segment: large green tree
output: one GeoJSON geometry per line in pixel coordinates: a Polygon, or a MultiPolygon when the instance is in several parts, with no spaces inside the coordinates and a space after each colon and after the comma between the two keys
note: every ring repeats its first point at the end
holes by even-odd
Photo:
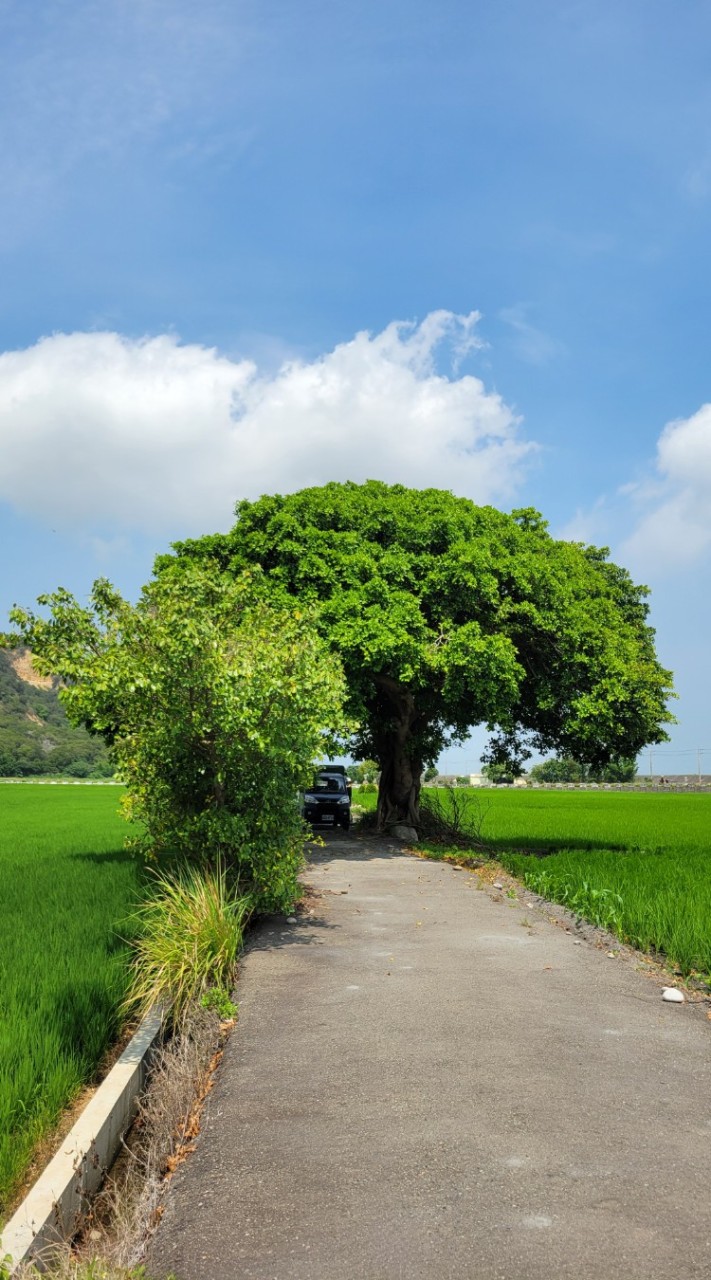
{"type": "MultiPolygon", "coordinates": [[[[231,576],[259,565],[267,592],[276,603],[296,600],[317,608],[318,629],[343,662],[348,686],[348,711],[360,726],[348,745],[356,758],[376,758],[381,770],[378,811],[381,829],[398,821],[418,826],[421,772],[447,745],[464,740],[474,725],[486,724],[493,733],[489,760],[519,767],[531,747],[543,752],[554,750],[599,767],[617,756],[634,756],[643,745],[664,740],[671,675],[658,664],[647,619],[646,588],[634,584],[626,571],[608,560],[606,550],[553,539],[541,515],[529,509],[506,514],[435,489],[419,491],[374,482],[335,484],[237,504],[237,522],[229,533],[175,544],[178,561],[212,563],[231,576]]],[[[159,574],[175,561],[166,556],[156,563],[159,574]]]]}

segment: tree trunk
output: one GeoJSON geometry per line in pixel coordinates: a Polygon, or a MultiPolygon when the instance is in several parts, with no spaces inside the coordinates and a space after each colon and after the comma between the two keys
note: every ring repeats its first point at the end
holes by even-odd
{"type": "Polygon", "coordinates": [[[420,819],[419,803],[421,784],[422,762],[413,750],[412,734],[418,715],[413,695],[388,677],[380,676],[376,682],[379,690],[385,694],[393,712],[389,727],[380,734],[376,743],[378,759],[381,771],[377,807],[377,830],[384,831],[397,823],[417,829],[420,819]]]}

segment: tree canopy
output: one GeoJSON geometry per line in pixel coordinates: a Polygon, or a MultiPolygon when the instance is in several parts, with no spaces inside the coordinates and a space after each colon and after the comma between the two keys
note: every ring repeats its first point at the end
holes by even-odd
{"type": "MultiPolygon", "coordinates": [[[[489,760],[518,768],[531,751],[557,752],[599,767],[614,757],[633,757],[646,743],[664,741],[672,676],[657,662],[644,587],[635,585],[627,571],[609,561],[607,550],[552,538],[541,515],[530,508],[507,514],[436,489],[417,490],[373,481],[329,485],[237,503],[235,525],[229,533],[178,543],[174,549],[178,562],[211,564],[232,577],[259,566],[266,596],[282,607],[295,600],[315,609],[316,625],[331,649],[339,654],[346,675],[348,714],[360,725],[347,745],[356,759],[375,758],[381,767],[379,814],[381,827],[398,820],[417,824],[421,771],[448,745],[464,740],[475,725],[485,724],[493,732],[489,760]]],[[[156,562],[159,576],[176,562],[170,555],[156,562]]]]}

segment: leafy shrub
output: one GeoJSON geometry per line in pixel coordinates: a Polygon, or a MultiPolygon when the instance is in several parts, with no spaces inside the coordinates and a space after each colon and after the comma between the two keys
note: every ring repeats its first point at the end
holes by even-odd
{"type": "Polygon", "coordinates": [[[145,588],[139,604],[133,608],[104,580],[94,584],[91,609],[84,609],[64,590],[39,600],[52,611],[49,621],[19,609],[12,616],[28,640],[41,670],[59,673],[67,685],[61,694],[70,718],[102,735],[110,745],[127,789],[126,816],[136,822],[135,847],[150,859],[188,858],[200,863],[222,859],[239,883],[239,890],[263,910],[287,909],[295,897],[305,833],[295,795],[326,743],[324,727],[339,728],[344,687],[340,665],[320,640],[309,609],[268,607],[261,601],[259,574],[246,573],[236,580],[214,575],[190,561],[175,563],[145,588]]]}

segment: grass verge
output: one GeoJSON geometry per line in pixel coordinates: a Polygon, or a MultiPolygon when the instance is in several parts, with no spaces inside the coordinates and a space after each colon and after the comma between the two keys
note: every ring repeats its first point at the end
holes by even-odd
{"type": "Polygon", "coordinates": [[[501,864],[533,891],[618,936],[624,942],[651,954],[664,956],[669,964],[685,976],[698,977],[711,984],[711,857],[705,852],[691,853],[668,848],[617,850],[561,850],[542,860],[518,853],[499,854],[501,864]]]}
{"type": "MultiPolygon", "coordinates": [[[[598,792],[552,792],[463,789],[457,793],[464,819],[496,860],[533,891],[618,936],[621,941],[661,958],[682,974],[711,982],[711,795],[598,792]]],[[[425,840],[417,847],[428,856],[473,866],[478,855],[465,848],[425,840]]]]}

